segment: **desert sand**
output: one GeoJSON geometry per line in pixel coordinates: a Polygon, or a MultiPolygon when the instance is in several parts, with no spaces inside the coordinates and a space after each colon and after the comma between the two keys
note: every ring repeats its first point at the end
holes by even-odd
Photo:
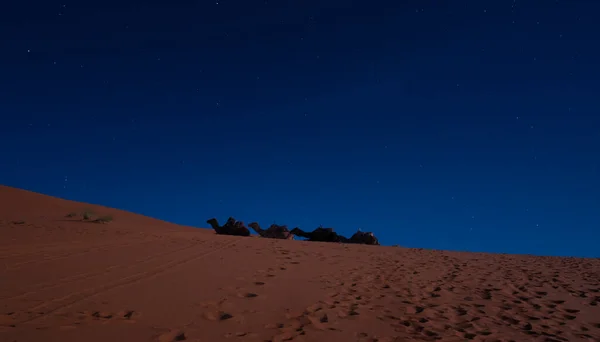
{"type": "Polygon", "coordinates": [[[0,186],[0,341],[328,341],[600,341],[600,259],[591,259],[453,252],[395,247],[352,245],[216,235],[212,230],[180,226],[120,210],[59,199],[23,190],[0,186]],[[96,215],[111,215],[114,220],[108,223],[85,222],[79,217],[65,217],[69,212],[91,211],[96,215]]]}

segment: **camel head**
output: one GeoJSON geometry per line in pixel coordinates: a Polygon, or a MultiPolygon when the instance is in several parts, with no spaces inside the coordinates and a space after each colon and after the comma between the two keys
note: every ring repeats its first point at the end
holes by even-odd
{"type": "Polygon", "coordinates": [[[212,218],[206,221],[213,229],[216,229],[220,227],[216,218],[212,218]]]}

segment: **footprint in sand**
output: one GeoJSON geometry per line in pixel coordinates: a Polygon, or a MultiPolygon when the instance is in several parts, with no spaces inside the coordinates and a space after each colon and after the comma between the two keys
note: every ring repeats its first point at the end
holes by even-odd
{"type": "Polygon", "coordinates": [[[234,318],[235,307],[232,302],[229,301],[229,296],[225,297],[216,302],[210,301],[211,302],[199,303],[199,306],[205,309],[201,316],[208,321],[213,321],[218,322],[223,321],[227,321],[234,318]]]}
{"type": "Polygon", "coordinates": [[[258,294],[251,292],[241,292],[237,294],[237,297],[242,298],[255,298],[259,296],[258,294]]]}
{"type": "Polygon", "coordinates": [[[5,314],[0,314],[0,326],[9,326],[14,324],[15,320],[14,316],[15,314],[15,312],[9,312],[5,314]]]}
{"type": "Polygon", "coordinates": [[[411,314],[418,314],[424,311],[425,309],[424,307],[420,306],[415,306],[413,307],[407,308],[406,313],[411,314]]]}
{"type": "Polygon", "coordinates": [[[227,338],[236,337],[243,338],[255,338],[259,335],[255,333],[245,332],[236,332],[234,333],[226,333],[225,336],[227,338]]]}
{"type": "Polygon", "coordinates": [[[127,320],[132,320],[133,318],[138,316],[138,315],[135,311],[129,310],[125,311],[124,311],[120,313],[118,315],[127,320]]]}
{"type": "MultiPolygon", "coordinates": [[[[76,313],[59,314],[67,319],[74,318],[75,322],[72,323],[76,325],[84,322],[98,322],[119,321],[129,323],[135,323],[135,318],[139,317],[139,313],[133,310],[125,310],[117,312],[91,311],[80,311],[76,313]]],[[[71,329],[75,327],[71,325],[65,325],[62,329],[71,329]]]]}
{"type": "Polygon", "coordinates": [[[215,310],[213,311],[209,311],[204,313],[204,318],[211,321],[225,321],[235,317],[231,314],[223,311],[219,311],[215,310]]]}
{"type": "Polygon", "coordinates": [[[156,341],[161,342],[166,342],[183,341],[187,339],[186,333],[180,330],[173,330],[166,333],[164,333],[160,335],[156,338],[156,341]]]}

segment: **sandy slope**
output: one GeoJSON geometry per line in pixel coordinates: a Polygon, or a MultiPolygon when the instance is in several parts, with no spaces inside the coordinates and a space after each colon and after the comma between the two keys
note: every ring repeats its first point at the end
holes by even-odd
{"type": "Polygon", "coordinates": [[[446,252],[386,247],[360,246],[217,236],[210,231],[179,226],[122,211],[68,201],[6,187],[0,187],[0,341],[329,341],[402,341],[425,340],[462,341],[600,341],[600,260],[594,259],[558,258],[446,252]],[[86,223],[64,217],[68,212],[91,209],[100,215],[112,214],[116,220],[108,224],[86,223]]]}

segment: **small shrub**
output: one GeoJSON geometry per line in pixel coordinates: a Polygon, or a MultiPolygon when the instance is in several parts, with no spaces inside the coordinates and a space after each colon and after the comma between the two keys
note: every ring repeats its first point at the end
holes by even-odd
{"type": "Polygon", "coordinates": [[[77,216],[78,214],[75,212],[71,212],[67,214],[66,217],[68,218],[72,218],[77,216]]]}
{"type": "Polygon", "coordinates": [[[91,213],[87,211],[85,211],[85,213],[84,211],[82,215],[83,219],[84,220],[90,220],[91,218],[91,213]]]}
{"type": "Polygon", "coordinates": [[[113,217],[109,215],[105,215],[107,216],[103,216],[95,220],[94,221],[94,222],[101,223],[107,223],[113,221],[113,217]]]}

